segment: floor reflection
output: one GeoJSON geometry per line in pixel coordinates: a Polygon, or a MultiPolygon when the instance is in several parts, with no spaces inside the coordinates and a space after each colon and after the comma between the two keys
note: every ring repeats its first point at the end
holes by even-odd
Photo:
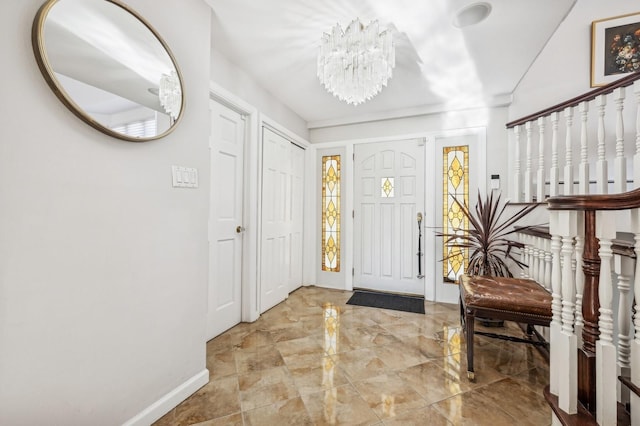
{"type": "MultiPolygon", "coordinates": [[[[158,421],[156,425],[189,425],[212,426],[220,424],[255,425],[371,424],[488,425],[550,425],[551,413],[542,396],[542,389],[548,382],[548,365],[538,353],[525,345],[491,340],[483,336],[476,336],[475,349],[476,383],[469,383],[466,378],[466,346],[460,324],[458,306],[425,302],[426,315],[346,305],[352,292],[306,287],[296,291],[285,301],[264,314],[253,324],[240,324],[207,343],[207,367],[210,372],[210,383],[158,421]]],[[[520,333],[516,325],[507,322],[508,333],[520,333]]]]}
{"type": "Polygon", "coordinates": [[[331,303],[326,303],[323,305],[324,325],[324,349],[326,356],[324,358],[323,378],[322,383],[325,388],[324,401],[324,418],[326,422],[332,425],[336,423],[336,410],[337,390],[334,386],[334,374],[336,366],[334,359],[330,357],[338,353],[338,340],[340,323],[339,320],[339,308],[331,303]]]}

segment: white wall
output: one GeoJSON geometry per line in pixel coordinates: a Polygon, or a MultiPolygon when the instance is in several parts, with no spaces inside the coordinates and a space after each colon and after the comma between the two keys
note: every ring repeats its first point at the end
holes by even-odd
{"type": "Polygon", "coordinates": [[[514,92],[514,100],[509,109],[509,121],[514,120],[580,95],[590,90],[591,48],[591,25],[592,21],[639,11],[639,3],[626,0],[578,0],[524,77],[514,92]]]}
{"type": "Polygon", "coordinates": [[[306,121],[299,116],[262,87],[257,81],[241,68],[231,62],[216,49],[216,40],[213,40],[211,54],[211,80],[225,89],[257,108],[261,113],[265,114],[275,121],[295,134],[305,140],[309,140],[309,134],[306,121]]]}
{"type": "Polygon", "coordinates": [[[102,134],[77,119],[52,93],[36,66],[30,43],[31,22],[43,0],[27,0],[1,3],[0,25],[7,36],[0,40],[3,57],[0,152],[0,424],[13,425],[55,424],[110,425],[125,423],[172,390],[205,371],[205,321],[207,281],[208,137],[209,38],[210,10],[202,0],[165,1],[160,9],[153,0],[127,0],[127,4],[140,12],[162,34],[175,55],[184,76],[187,101],[183,122],[165,139],[139,144],[121,141],[102,134]],[[199,168],[201,188],[192,190],[171,188],[171,164],[199,168]]]}
{"type": "MultiPolygon", "coordinates": [[[[591,53],[591,23],[595,20],[605,19],[638,11],[638,4],[624,0],[613,0],[605,2],[597,0],[579,0],[561,24],[515,90],[513,102],[509,108],[508,120],[512,121],[571,99],[594,89],[590,87],[591,53]]],[[[625,148],[628,176],[632,177],[633,165],[631,157],[635,149],[635,99],[631,90],[627,88],[624,114],[625,130],[625,148]]],[[[607,100],[605,123],[606,157],[609,161],[609,178],[614,179],[615,136],[616,116],[614,100],[610,95],[607,100]]],[[[590,102],[588,117],[588,157],[591,163],[595,162],[596,154],[597,116],[598,112],[594,102],[590,102]]],[[[573,109],[572,145],[574,172],[574,179],[578,178],[577,166],[580,153],[580,114],[578,108],[573,109]]],[[[564,113],[560,113],[558,138],[559,142],[559,165],[562,171],[565,163],[565,155],[566,121],[564,113]]],[[[547,118],[546,124],[545,167],[545,174],[548,180],[551,158],[551,124],[547,118]]],[[[533,125],[532,162],[534,173],[538,166],[538,126],[533,125]]],[[[526,130],[522,127],[520,135],[521,172],[524,176],[526,141],[526,130]]],[[[510,134],[509,152],[510,164],[513,168],[515,162],[515,136],[510,134]]],[[[595,167],[591,165],[591,180],[595,180],[595,167]]],[[[590,190],[595,191],[595,184],[590,190]]],[[[510,191],[508,196],[515,196],[510,191]]]]}
{"type": "Polygon", "coordinates": [[[487,183],[491,174],[498,174],[502,177],[501,181],[503,191],[508,191],[508,165],[506,161],[507,141],[507,133],[505,127],[507,120],[507,109],[503,107],[443,113],[347,125],[311,129],[310,134],[310,140],[320,148],[326,143],[333,145],[337,142],[342,141],[364,140],[397,136],[417,135],[422,136],[429,134],[435,135],[446,131],[482,127],[486,127],[487,155],[487,183]]]}

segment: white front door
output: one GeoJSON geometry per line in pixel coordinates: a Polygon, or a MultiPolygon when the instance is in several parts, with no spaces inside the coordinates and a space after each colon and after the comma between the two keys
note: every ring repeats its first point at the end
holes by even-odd
{"type": "Polygon", "coordinates": [[[245,123],[244,116],[214,101],[210,100],[211,116],[211,167],[209,229],[209,279],[207,329],[207,341],[239,323],[241,319],[242,249],[243,243],[243,194],[245,123]]]}
{"type": "MultiPolygon", "coordinates": [[[[408,140],[355,145],[354,212],[354,287],[364,288],[388,292],[424,295],[424,279],[419,277],[418,246],[418,230],[417,214],[424,212],[424,140],[408,140]]],[[[424,273],[423,262],[419,271],[424,273]]]]}
{"type": "Polygon", "coordinates": [[[298,147],[282,136],[267,128],[263,128],[263,159],[261,253],[260,308],[261,313],[267,310],[286,299],[289,293],[299,287],[302,283],[302,223],[304,156],[304,150],[298,147]]]}

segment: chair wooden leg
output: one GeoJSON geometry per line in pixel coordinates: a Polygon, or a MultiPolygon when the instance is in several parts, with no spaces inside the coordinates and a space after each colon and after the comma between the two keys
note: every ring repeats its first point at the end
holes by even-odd
{"type": "Polygon", "coordinates": [[[467,343],[467,374],[469,381],[475,381],[475,376],[473,364],[474,346],[474,312],[470,310],[465,310],[465,331],[467,343]]]}

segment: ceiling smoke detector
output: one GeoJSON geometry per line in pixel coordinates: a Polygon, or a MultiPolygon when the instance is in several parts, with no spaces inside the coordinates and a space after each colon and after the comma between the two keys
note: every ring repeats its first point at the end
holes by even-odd
{"type": "Polygon", "coordinates": [[[489,3],[479,2],[466,6],[458,11],[455,15],[453,21],[453,25],[458,28],[465,28],[479,23],[486,19],[490,15],[492,8],[489,3]]]}

